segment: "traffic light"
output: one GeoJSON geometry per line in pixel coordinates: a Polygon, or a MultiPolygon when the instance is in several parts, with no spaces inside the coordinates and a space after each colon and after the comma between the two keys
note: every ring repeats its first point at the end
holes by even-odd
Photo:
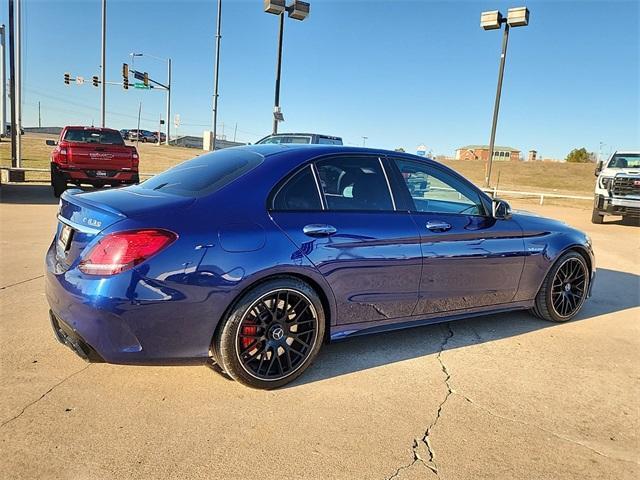
{"type": "Polygon", "coordinates": [[[128,64],[124,63],[123,64],[122,68],[123,84],[123,88],[128,90],[129,86],[129,68],[128,64]]]}
{"type": "Polygon", "coordinates": [[[143,77],[143,82],[145,86],[149,86],[149,77],[147,72],[144,72],[143,77]]]}
{"type": "Polygon", "coordinates": [[[92,82],[94,87],[98,87],[100,82],[98,76],[93,76],[92,78],[92,82]]]}
{"type": "Polygon", "coordinates": [[[64,83],[67,85],[71,84],[70,83],[70,73],[64,73],[64,83]]]}

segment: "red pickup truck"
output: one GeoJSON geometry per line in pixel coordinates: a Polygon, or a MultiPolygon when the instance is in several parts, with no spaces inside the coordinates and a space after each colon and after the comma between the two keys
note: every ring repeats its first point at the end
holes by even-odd
{"type": "Polygon", "coordinates": [[[47,145],[55,147],[51,155],[51,183],[55,196],[60,196],[66,188],[69,183],[77,185],[87,184],[98,188],[107,185],[112,186],[139,183],[138,167],[139,163],[139,157],[135,147],[126,145],[119,131],[105,128],[74,126],[67,126],[62,131],[58,141],[46,140],[47,145]]]}

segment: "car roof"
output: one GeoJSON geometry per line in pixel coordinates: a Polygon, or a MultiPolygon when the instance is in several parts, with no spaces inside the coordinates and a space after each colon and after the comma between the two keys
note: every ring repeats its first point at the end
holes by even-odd
{"type": "Polygon", "coordinates": [[[621,150],[619,151],[615,151],[613,155],[635,155],[640,154],[640,151],[636,150],[637,151],[629,150],[621,150]]]}
{"type": "Polygon", "coordinates": [[[270,157],[276,157],[282,154],[291,153],[308,154],[304,157],[309,158],[329,154],[341,154],[345,153],[360,154],[401,157],[424,162],[429,163],[434,161],[428,158],[396,151],[372,148],[352,146],[336,145],[314,144],[257,144],[231,148],[254,152],[268,159],[270,157]]]}

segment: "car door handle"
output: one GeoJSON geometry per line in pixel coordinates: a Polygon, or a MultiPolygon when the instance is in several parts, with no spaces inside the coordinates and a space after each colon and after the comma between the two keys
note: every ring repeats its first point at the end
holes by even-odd
{"type": "Polygon", "coordinates": [[[440,232],[448,231],[452,228],[450,224],[446,222],[440,221],[430,221],[426,223],[426,228],[431,231],[440,232]]]}
{"type": "Polygon", "coordinates": [[[303,229],[303,234],[313,237],[320,237],[333,235],[337,232],[336,228],[330,225],[324,224],[308,224],[303,229]]]}

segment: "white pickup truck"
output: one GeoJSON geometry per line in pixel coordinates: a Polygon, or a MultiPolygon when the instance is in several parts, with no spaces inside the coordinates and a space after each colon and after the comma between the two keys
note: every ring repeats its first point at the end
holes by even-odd
{"type": "Polygon", "coordinates": [[[596,182],[594,204],[592,216],[592,223],[602,224],[605,215],[615,215],[622,216],[624,221],[636,223],[640,222],[640,151],[617,151],[605,162],[599,162],[594,173],[598,177],[596,182]]]}

